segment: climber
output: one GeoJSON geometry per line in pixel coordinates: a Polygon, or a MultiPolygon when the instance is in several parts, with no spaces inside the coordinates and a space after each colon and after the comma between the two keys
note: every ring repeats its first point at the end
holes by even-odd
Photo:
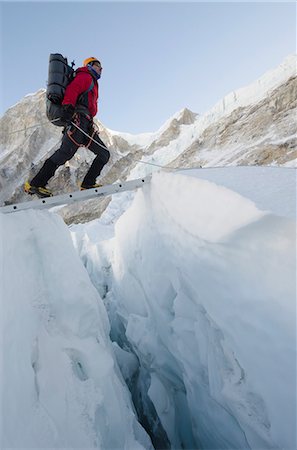
{"type": "Polygon", "coordinates": [[[79,147],[84,146],[93,152],[96,156],[82,182],[79,189],[83,190],[102,186],[96,183],[96,179],[99,175],[110,157],[110,153],[105,145],[99,137],[99,133],[95,127],[93,119],[97,112],[98,92],[98,81],[101,77],[102,67],[100,62],[96,57],[91,57],[84,60],[83,67],[78,68],[75,73],[75,76],[66,89],[62,105],[62,111],[61,118],[65,124],[61,145],[59,149],[50,157],[44,163],[39,171],[32,180],[25,183],[24,190],[30,194],[36,194],[40,197],[45,197],[52,196],[51,192],[46,186],[47,182],[54,175],[57,168],[73,157],[79,147]],[[82,131],[77,128],[78,126],[82,131]]]}

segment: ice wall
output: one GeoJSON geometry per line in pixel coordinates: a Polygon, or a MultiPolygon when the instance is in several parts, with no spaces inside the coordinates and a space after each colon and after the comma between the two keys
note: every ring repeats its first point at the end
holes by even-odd
{"type": "Polygon", "coordinates": [[[151,441],[136,419],[128,390],[120,373],[109,337],[109,321],[102,301],[73,247],[68,229],[59,216],[46,212],[37,212],[32,210],[9,215],[0,215],[0,234],[1,314],[0,319],[1,339],[0,448],[56,448],[137,449],[152,448],[151,441]]]}
{"type": "Polygon", "coordinates": [[[263,448],[295,448],[296,407],[295,324],[295,221],[259,210],[253,202],[231,190],[211,182],[176,174],[161,173],[153,176],[152,184],[139,191],[132,205],[116,224],[114,239],[100,247],[96,244],[94,223],[92,244],[82,244],[81,251],[95,284],[102,285],[102,269],[87,256],[88,248],[98,255],[107,254],[104,268],[109,274],[105,281],[108,286],[105,301],[114,320],[125,330],[125,337],[140,361],[143,385],[156,409],[173,448],[210,448],[214,449],[263,448]]]}

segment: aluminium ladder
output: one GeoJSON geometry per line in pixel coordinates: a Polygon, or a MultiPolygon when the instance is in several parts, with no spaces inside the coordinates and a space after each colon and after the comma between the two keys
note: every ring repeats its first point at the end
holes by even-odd
{"type": "Polygon", "coordinates": [[[143,178],[113,184],[91,189],[53,196],[30,201],[22,203],[13,204],[0,207],[0,213],[6,214],[31,209],[49,209],[53,207],[71,204],[77,202],[106,196],[122,192],[139,188],[145,184],[151,183],[151,174],[143,178]]]}

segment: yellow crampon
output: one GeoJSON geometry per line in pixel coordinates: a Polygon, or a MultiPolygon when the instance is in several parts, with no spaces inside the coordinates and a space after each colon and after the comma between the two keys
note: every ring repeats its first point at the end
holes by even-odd
{"type": "Polygon", "coordinates": [[[40,187],[32,186],[30,185],[29,181],[26,181],[24,185],[24,191],[29,194],[31,195],[35,195],[34,194],[41,198],[49,197],[53,196],[52,192],[48,189],[44,187],[40,187]]]}
{"type": "Polygon", "coordinates": [[[84,190],[96,188],[99,188],[103,186],[102,184],[96,184],[89,186],[83,186],[81,183],[80,188],[81,191],[84,190]]]}

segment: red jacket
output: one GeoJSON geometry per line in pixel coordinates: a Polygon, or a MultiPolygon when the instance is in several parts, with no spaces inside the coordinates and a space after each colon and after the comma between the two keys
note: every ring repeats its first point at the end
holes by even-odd
{"type": "Polygon", "coordinates": [[[87,93],[88,99],[88,108],[91,115],[93,117],[97,114],[98,90],[98,83],[96,79],[92,76],[87,67],[81,67],[76,70],[76,74],[74,78],[68,86],[67,86],[62,104],[70,104],[75,107],[77,103],[79,97],[82,93],[86,92],[91,85],[92,81],[94,84],[93,89],[87,93]]]}

